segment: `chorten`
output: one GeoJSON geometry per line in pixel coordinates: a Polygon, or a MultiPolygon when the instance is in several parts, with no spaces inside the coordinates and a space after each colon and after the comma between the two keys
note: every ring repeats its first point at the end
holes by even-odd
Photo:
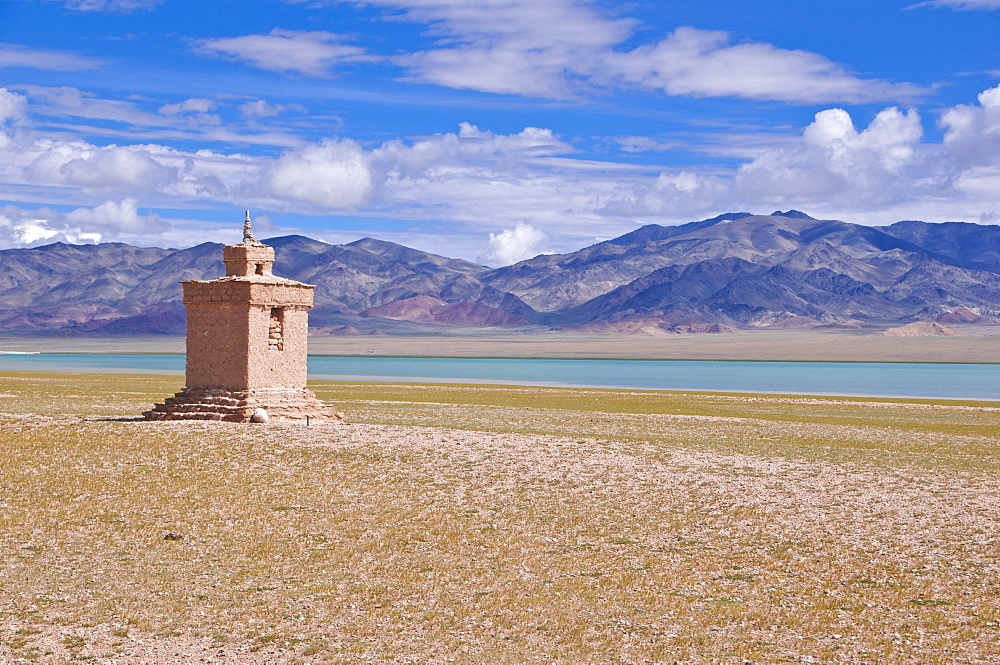
{"type": "Polygon", "coordinates": [[[182,281],[183,303],[187,312],[186,362],[186,387],[142,415],[149,420],[195,419],[246,422],[251,420],[315,418],[339,420],[343,417],[319,400],[306,388],[308,311],[312,307],[314,286],[274,275],[271,271],[275,256],[274,248],[253,239],[250,216],[247,210],[242,242],[224,247],[222,254],[227,276],[218,279],[182,281]]]}

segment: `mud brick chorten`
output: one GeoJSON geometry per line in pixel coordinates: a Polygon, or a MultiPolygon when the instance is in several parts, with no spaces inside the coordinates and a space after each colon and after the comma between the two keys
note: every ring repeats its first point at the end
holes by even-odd
{"type": "Polygon", "coordinates": [[[218,420],[248,422],[257,410],[263,408],[269,419],[304,419],[308,417],[339,421],[342,416],[316,398],[315,394],[306,389],[308,310],[312,307],[314,286],[272,275],[275,249],[253,239],[249,210],[246,212],[243,242],[225,247],[222,254],[227,276],[213,280],[192,280],[182,282],[187,320],[186,354],[186,388],[143,414],[147,420],[218,420]]]}

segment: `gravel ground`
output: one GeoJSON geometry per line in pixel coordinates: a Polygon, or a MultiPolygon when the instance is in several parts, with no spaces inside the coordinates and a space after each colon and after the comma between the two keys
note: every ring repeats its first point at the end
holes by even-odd
{"type": "MultiPolygon", "coordinates": [[[[995,407],[868,402],[780,397],[722,397],[703,413],[665,413],[683,398],[660,397],[652,414],[625,406],[653,404],[640,394],[615,412],[554,407],[545,400],[610,399],[593,391],[539,391],[536,407],[507,406],[501,389],[493,406],[449,403],[428,387],[419,402],[388,393],[345,405],[354,424],[318,426],[132,422],[87,414],[95,404],[85,390],[74,397],[82,415],[54,413],[42,398],[0,415],[0,534],[0,661],[128,663],[507,662],[822,662],[919,663],[1000,662],[1000,495],[998,411],[995,407]]],[[[12,400],[23,394],[15,383],[0,387],[12,400]]]]}

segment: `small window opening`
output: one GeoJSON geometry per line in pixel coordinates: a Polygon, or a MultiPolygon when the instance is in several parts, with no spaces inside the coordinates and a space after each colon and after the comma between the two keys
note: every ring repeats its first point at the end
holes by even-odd
{"type": "Polygon", "coordinates": [[[258,275],[263,275],[264,273],[264,264],[262,263],[257,263],[255,266],[255,274],[258,275]]]}
{"type": "Polygon", "coordinates": [[[283,333],[284,323],[284,308],[271,308],[268,339],[268,350],[283,351],[284,347],[283,333]]]}

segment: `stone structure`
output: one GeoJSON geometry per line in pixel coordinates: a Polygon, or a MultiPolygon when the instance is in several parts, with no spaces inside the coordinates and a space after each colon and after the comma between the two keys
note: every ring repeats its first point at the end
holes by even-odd
{"type": "Polygon", "coordinates": [[[187,320],[186,354],[186,388],[142,415],[148,420],[190,419],[249,422],[257,410],[263,408],[270,420],[311,417],[339,420],[343,417],[325,405],[306,389],[308,310],[312,307],[314,286],[272,275],[275,249],[253,239],[249,211],[247,211],[242,242],[223,248],[226,276],[215,280],[192,280],[182,282],[187,320]]]}

